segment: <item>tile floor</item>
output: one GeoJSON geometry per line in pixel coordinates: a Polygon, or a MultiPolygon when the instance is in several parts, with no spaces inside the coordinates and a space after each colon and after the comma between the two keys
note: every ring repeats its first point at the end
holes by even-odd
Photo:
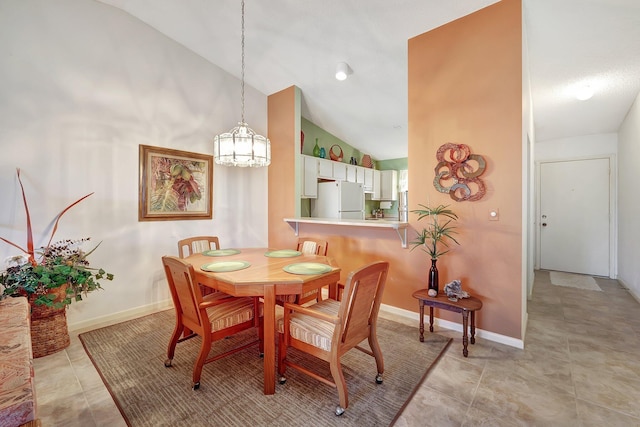
{"type": "MultiPolygon", "coordinates": [[[[566,427],[608,426],[640,426],[640,360],[637,356],[640,349],[640,305],[614,280],[596,278],[603,292],[587,291],[555,286],[549,282],[549,272],[537,271],[532,299],[529,304],[529,321],[524,351],[478,338],[470,349],[468,358],[462,358],[460,333],[441,329],[436,332],[456,338],[445,355],[431,372],[398,421],[395,426],[553,426],[566,427]]],[[[76,336],[72,336],[72,345],[64,351],[35,360],[36,388],[42,427],[106,426],[110,427],[126,425],[76,336]]],[[[395,318],[411,324],[415,321],[395,318]]]]}

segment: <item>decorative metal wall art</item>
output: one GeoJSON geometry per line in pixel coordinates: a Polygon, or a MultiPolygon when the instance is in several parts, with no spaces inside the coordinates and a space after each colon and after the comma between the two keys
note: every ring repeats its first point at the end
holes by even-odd
{"type": "Polygon", "coordinates": [[[483,157],[477,154],[471,154],[470,149],[466,144],[460,144],[448,143],[441,146],[436,153],[436,157],[439,162],[435,168],[434,185],[438,192],[448,193],[453,200],[458,201],[475,201],[479,200],[484,196],[486,191],[484,183],[479,177],[484,171],[486,167],[486,163],[483,157]]]}

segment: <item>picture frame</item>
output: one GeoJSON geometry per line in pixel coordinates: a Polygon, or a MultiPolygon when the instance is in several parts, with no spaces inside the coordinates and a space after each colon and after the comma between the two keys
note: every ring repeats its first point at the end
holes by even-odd
{"type": "Polygon", "coordinates": [[[139,208],[138,217],[139,221],[151,221],[213,219],[213,156],[166,148],[143,145],[139,145],[139,208]]]}

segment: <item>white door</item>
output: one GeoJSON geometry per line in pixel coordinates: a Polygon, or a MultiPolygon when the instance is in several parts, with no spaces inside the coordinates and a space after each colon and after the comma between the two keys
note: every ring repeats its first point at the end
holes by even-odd
{"type": "Polygon", "coordinates": [[[540,240],[540,268],[544,269],[601,276],[610,276],[610,167],[608,158],[540,163],[540,207],[538,220],[540,240]]]}

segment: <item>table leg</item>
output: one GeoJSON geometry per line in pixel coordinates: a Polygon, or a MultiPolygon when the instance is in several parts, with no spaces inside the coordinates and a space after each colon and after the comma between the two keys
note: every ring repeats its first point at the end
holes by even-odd
{"type": "Polygon", "coordinates": [[[463,310],[462,312],[463,320],[463,356],[466,357],[468,356],[468,348],[467,350],[468,342],[468,330],[467,332],[468,324],[468,314],[469,314],[467,310],[463,310]]]}
{"type": "Polygon", "coordinates": [[[475,344],[475,311],[473,311],[469,314],[471,315],[470,322],[471,333],[470,336],[470,342],[471,344],[475,344]]]}
{"type": "Polygon", "coordinates": [[[328,295],[329,299],[338,300],[338,284],[337,282],[330,285],[329,286],[329,291],[328,295]]]}
{"type": "Polygon", "coordinates": [[[424,301],[420,299],[419,304],[419,309],[420,315],[419,322],[420,342],[424,342],[424,301]]]}
{"type": "Polygon", "coordinates": [[[275,394],[275,305],[275,287],[272,283],[264,286],[264,343],[264,395],[275,394]]]}
{"type": "Polygon", "coordinates": [[[433,326],[434,322],[434,309],[431,305],[430,308],[430,318],[429,323],[430,321],[430,326],[429,328],[430,332],[433,332],[434,330],[433,326]]]}

